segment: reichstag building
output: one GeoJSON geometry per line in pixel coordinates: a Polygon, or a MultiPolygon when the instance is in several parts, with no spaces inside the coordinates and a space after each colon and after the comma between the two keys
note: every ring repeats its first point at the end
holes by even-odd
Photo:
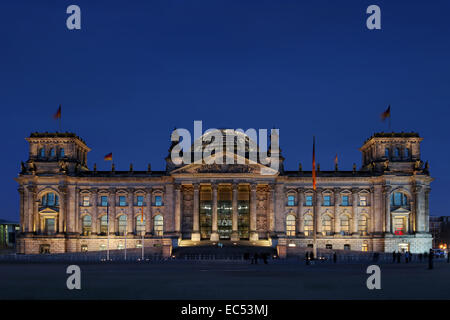
{"type": "MultiPolygon", "coordinates": [[[[116,171],[113,162],[110,171],[97,171],[96,166],[88,167],[87,156],[90,149],[82,139],[73,133],[33,133],[26,139],[29,144],[29,158],[22,163],[20,175],[16,178],[20,195],[20,233],[18,244],[18,253],[55,253],[104,250],[108,242],[110,249],[123,249],[125,237],[129,248],[150,247],[162,247],[168,256],[173,245],[195,245],[225,241],[255,245],[277,246],[281,255],[292,247],[312,247],[314,231],[318,248],[345,250],[391,252],[408,250],[414,253],[424,252],[431,248],[432,239],[428,229],[430,178],[428,164],[421,160],[420,149],[421,137],[416,133],[377,133],[365,141],[360,149],[362,153],[362,165],[350,171],[339,170],[337,165],[333,171],[317,171],[317,202],[313,204],[312,171],[303,171],[301,165],[294,171],[285,170],[281,155],[279,170],[274,170],[258,161],[246,159],[240,164],[208,164],[201,162],[175,164],[168,155],[165,170],[155,172],[149,164],[147,170],[137,171],[132,166],[126,171],[116,171]]],[[[244,133],[236,133],[236,138],[249,139],[244,133]]],[[[232,153],[226,157],[238,157],[232,153]]]]}

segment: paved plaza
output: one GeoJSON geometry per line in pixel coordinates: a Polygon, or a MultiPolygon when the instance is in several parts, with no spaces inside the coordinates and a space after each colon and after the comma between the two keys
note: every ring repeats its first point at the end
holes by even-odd
{"type": "Polygon", "coordinates": [[[80,264],[82,286],[81,290],[67,290],[66,285],[66,267],[70,264],[56,263],[0,263],[0,299],[450,299],[450,264],[442,262],[436,263],[434,270],[428,270],[426,263],[402,264],[381,264],[381,290],[368,290],[366,286],[368,264],[319,264],[308,266],[298,263],[257,264],[231,263],[218,262],[212,263],[178,262],[170,261],[157,263],[110,264],[80,264]]]}

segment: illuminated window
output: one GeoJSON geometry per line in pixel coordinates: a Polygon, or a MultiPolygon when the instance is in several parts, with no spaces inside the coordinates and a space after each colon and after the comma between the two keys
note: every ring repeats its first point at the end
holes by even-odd
{"type": "Polygon", "coordinates": [[[41,203],[42,206],[45,207],[55,207],[59,206],[59,197],[55,193],[49,192],[51,193],[46,193],[46,194],[42,196],[41,203]]]}
{"type": "Polygon", "coordinates": [[[359,222],[358,227],[360,232],[367,232],[367,217],[363,215],[362,215],[359,220],[359,222]]]}
{"type": "Polygon", "coordinates": [[[81,252],[88,252],[88,245],[84,244],[85,245],[81,245],[81,252]]]}
{"type": "Polygon", "coordinates": [[[162,236],[163,234],[163,216],[161,215],[156,215],[154,218],[154,234],[157,236],[162,236]]]}
{"type": "Polygon", "coordinates": [[[106,235],[108,231],[108,218],[106,214],[100,218],[100,232],[102,235],[106,235]]]}
{"type": "Polygon", "coordinates": [[[295,235],[296,228],[295,223],[295,216],[290,214],[286,216],[286,235],[290,237],[296,236],[295,235]]]}
{"type": "Polygon", "coordinates": [[[331,217],[329,215],[325,214],[322,219],[322,232],[323,232],[327,235],[331,234],[331,217]]]}
{"type": "Polygon", "coordinates": [[[137,206],[143,206],[143,204],[144,196],[137,196],[137,206]]]}
{"type": "Polygon", "coordinates": [[[340,220],[340,229],[344,234],[348,234],[350,232],[350,228],[349,217],[347,215],[343,215],[340,220]]]}
{"type": "Polygon", "coordinates": [[[311,215],[305,215],[304,218],[304,232],[306,236],[312,235],[313,229],[313,219],[311,215]]]}
{"type": "Polygon", "coordinates": [[[367,197],[365,196],[360,196],[360,206],[367,206],[367,197]]]}
{"type": "Polygon", "coordinates": [[[126,206],[126,197],[124,196],[119,196],[119,206],[126,206]]]}
{"type": "Polygon", "coordinates": [[[350,250],[351,249],[350,244],[344,244],[344,250],[350,250]]]}
{"type": "Polygon", "coordinates": [[[54,233],[56,231],[55,220],[54,218],[45,218],[44,223],[44,227],[45,233],[54,233]]]}
{"type": "Polygon", "coordinates": [[[155,196],[155,206],[162,206],[162,196],[155,196]]]}
{"type": "Polygon", "coordinates": [[[385,148],[385,157],[388,158],[389,158],[389,148],[385,148]]]}
{"type": "Polygon", "coordinates": [[[90,197],[88,196],[83,196],[83,206],[89,206],[90,204],[90,197]]]}
{"type": "Polygon", "coordinates": [[[325,195],[323,201],[323,205],[326,206],[331,206],[331,196],[329,195],[325,195]]]}
{"type": "Polygon", "coordinates": [[[45,156],[45,148],[41,148],[39,151],[39,154],[41,158],[44,158],[45,156]]]}
{"type": "Polygon", "coordinates": [[[125,215],[121,215],[118,220],[119,223],[118,227],[118,231],[120,235],[124,235],[127,231],[127,216],[125,215]]]}
{"type": "Polygon", "coordinates": [[[61,148],[60,151],[60,156],[62,159],[65,155],[65,151],[64,148],[61,148]]]}
{"type": "Polygon", "coordinates": [[[405,158],[409,158],[410,154],[410,152],[409,148],[405,148],[405,158]]]}
{"type": "Polygon", "coordinates": [[[52,148],[50,150],[50,156],[53,157],[55,156],[55,150],[56,149],[52,148]]]}
{"type": "Polygon", "coordinates": [[[404,193],[400,192],[394,192],[391,196],[391,205],[394,206],[406,206],[408,201],[407,197],[404,193]]]}
{"type": "Polygon", "coordinates": [[[292,195],[288,195],[288,206],[295,206],[295,197],[292,195]]]}
{"type": "Polygon", "coordinates": [[[367,252],[368,250],[368,244],[367,243],[363,243],[362,246],[362,250],[363,252],[367,252]]]}
{"type": "Polygon", "coordinates": [[[102,244],[99,246],[99,250],[102,251],[106,250],[107,248],[108,247],[104,244],[102,244]]]}
{"type": "Polygon", "coordinates": [[[341,205],[344,206],[349,206],[349,196],[347,195],[343,195],[341,199],[341,205]]]}
{"type": "Polygon", "coordinates": [[[395,148],[394,155],[395,157],[399,157],[400,155],[400,149],[399,148],[395,148]]]}
{"type": "Polygon", "coordinates": [[[105,206],[104,207],[108,206],[108,197],[106,196],[101,196],[101,206],[105,206]]]}
{"type": "Polygon", "coordinates": [[[405,231],[405,218],[403,217],[395,217],[393,220],[395,234],[402,235],[405,231]]]}
{"type": "Polygon", "coordinates": [[[92,220],[90,215],[85,215],[82,219],[82,231],[83,235],[89,235],[91,231],[92,224],[92,220]]]}
{"type": "Polygon", "coordinates": [[[312,206],[313,204],[313,199],[312,195],[307,195],[306,198],[306,206],[312,206]]]}
{"type": "Polygon", "coordinates": [[[146,222],[145,215],[143,217],[143,222],[142,219],[142,214],[138,214],[140,215],[136,216],[136,233],[139,234],[145,233],[145,226],[146,222]]]}

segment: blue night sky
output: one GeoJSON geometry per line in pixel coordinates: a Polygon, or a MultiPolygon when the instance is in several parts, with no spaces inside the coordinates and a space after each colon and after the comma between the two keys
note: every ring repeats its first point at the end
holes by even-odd
{"type": "Polygon", "coordinates": [[[89,167],[96,163],[99,170],[109,169],[111,164],[102,160],[104,155],[113,151],[116,170],[127,170],[132,161],[136,170],[145,170],[149,162],[154,170],[164,170],[171,130],[175,127],[193,130],[193,120],[203,120],[203,128],[279,128],[286,170],[296,170],[301,161],[305,170],[311,170],[311,142],[313,133],[317,141],[317,158],[322,170],[332,170],[334,155],[338,152],[340,169],[351,170],[353,162],[362,163],[358,147],[375,132],[388,130],[387,124],[380,121],[380,115],[390,103],[392,107],[392,129],[396,131],[418,131],[423,138],[421,159],[429,161],[432,176],[431,211],[432,215],[448,215],[446,186],[450,184],[449,158],[450,72],[450,4],[449,0],[419,1],[310,0],[239,0],[65,1],[3,0],[0,5],[0,92],[2,151],[0,159],[2,206],[0,218],[19,220],[17,183],[12,179],[18,175],[21,161],[27,160],[28,150],[24,138],[34,131],[56,131],[59,124],[51,117],[62,103],[62,130],[78,133],[92,149],[88,156],[89,167]],[[381,6],[382,30],[369,31],[366,27],[366,9],[371,3],[381,6]],[[66,29],[66,7],[72,4],[80,5],[82,18],[80,32],[66,29]]]}

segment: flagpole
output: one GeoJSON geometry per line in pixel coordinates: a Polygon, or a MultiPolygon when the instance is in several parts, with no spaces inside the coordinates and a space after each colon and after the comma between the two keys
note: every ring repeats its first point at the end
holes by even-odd
{"type": "Polygon", "coordinates": [[[109,235],[110,231],[109,224],[109,200],[108,198],[107,205],[107,261],[109,261],[109,235]]]}
{"type": "MultiPolygon", "coordinates": [[[[142,247],[141,258],[143,262],[144,260],[144,239],[145,229],[144,227],[144,231],[143,233],[141,229],[142,240],[142,244],[141,249],[142,247]]],[[[141,225],[143,225],[144,217],[143,205],[141,208],[141,225]]],[[[142,229],[142,226],[141,227],[142,229]]]]}
{"type": "Polygon", "coordinates": [[[312,169],[313,191],[313,259],[317,258],[317,223],[316,218],[317,214],[316,209],[317,196],[316,187],[316,175],[315,154],[315,136],[313,136],[313,154],[312,169]]]}

